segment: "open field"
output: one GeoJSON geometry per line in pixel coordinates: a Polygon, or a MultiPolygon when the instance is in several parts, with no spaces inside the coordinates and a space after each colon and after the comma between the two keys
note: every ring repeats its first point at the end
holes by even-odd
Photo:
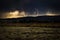
{"type": "Polygon", "coordinates": [[[60,40],[60,23],[11,23],[5,22],[7,23],[0,23],[0,40],[60,40]]]}
{"type": "Polygon", "coordinates": [[[35,27],[0,27],[0,40],[60,40],[60,28],[47,28],[35,27]]]}
{"type": "Polygon", "coordinates": [[[0,23],[1,28],[2,27],[6,27],[4,26],[9,27],[13,27],[11,26],[18,27],[54,27],[58,28],[59,27],[60,29],[60,23],[0,23]]]}

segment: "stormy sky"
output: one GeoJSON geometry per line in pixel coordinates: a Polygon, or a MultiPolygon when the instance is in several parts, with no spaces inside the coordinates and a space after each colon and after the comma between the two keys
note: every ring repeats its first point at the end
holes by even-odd
{"type": "Polygon", "coordinates": [[[3,12],[13,11],[17,10],[21,11],[32,12],[36,10],[34,9],[37,9],[41,12],[45,12],[49,10],[50,11],[58,13],[59,12],[60,14],[60,0],[0,0],[0,14],[4,13],[3,14],[5,13],[3,12]]]}
{"type": "Polygon", "coordinates": [[[23,10],[30,11],[35,9],[36,8],[42,11],[49,10],[47,9],[53,10],[60,11],[60,0],[0,0],[0,11],[4,11],[13,10],[23,10]]]}

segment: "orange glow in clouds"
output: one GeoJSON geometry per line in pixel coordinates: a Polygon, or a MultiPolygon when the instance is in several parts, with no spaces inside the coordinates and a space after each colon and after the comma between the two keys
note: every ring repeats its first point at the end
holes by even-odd
{"type": "Polygon", "coordinates": [[[44,15],[49,16],[56,16],[60,14],[56,14],[51,12],[48,12],[44,15]]]}
{"type": "Polygon", "coordinates": [[[11,12],[7,13],[5,18],[13,18],[24,17],[25,16],[25,12],[23,11],[21,12],[17,11],[13,11],[15,12],[11,12]]]}
{"type": "Polygon", "coordinates": [[[12,12],[8,12],[4,14],[2,15],[4,16],[0,17],[1,18],[18,18],[31,16],[32,17],[43,16],[56,16],[60,15],[60,14],[52,13],[54,12],[49,12],[49,11],[45,13],[38,13],[40,12],[35,13],[35,12],[31,14],[27,13],[24,11],[19,12],[18,10],[12,12]]]}

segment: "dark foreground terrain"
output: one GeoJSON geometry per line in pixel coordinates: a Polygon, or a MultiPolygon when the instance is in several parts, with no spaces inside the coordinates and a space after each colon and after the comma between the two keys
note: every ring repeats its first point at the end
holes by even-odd
{"type": "Polygon", "coordinates": [[[60,40],[60,23],[3,23],[1,24],[0,25],[0,40],[60,40]]]}
{"type": "Polygon", "coordinates": [[[5,26],[10,27],[14,27],[12,26],[17,27],[53,27],[57,28],[60,27],[60,16],[40,16],[36,17],[29,17],[17,18],[5,19],[0,19],[0,26],[5,27],[5,26]]]}
{"type": "Polygon", "coordinates": [[[21,18],[15,19],[0,19],[0,40],[60,40],[60,23],[58,19],[60,19],[55,17],[49,18],[51,17],[46,18],[44,22],[44,18],[45,18],[44,16],[42,20],[36,20],[40,18],[40,17],[36,19],[37,18],[33,18],[29,17],[31,18],[27,18],[21,19],[23,18],[19,19],[21,18]],[[47,20],[48,20],[48,21],[47,22],[47,20]],[[58,21],[57,22],[57,20],[58,20],[58,21]]]}

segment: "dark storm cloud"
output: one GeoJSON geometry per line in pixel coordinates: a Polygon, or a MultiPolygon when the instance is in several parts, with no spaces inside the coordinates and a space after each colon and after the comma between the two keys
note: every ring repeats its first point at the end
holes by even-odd
{"type": "Polygon", "coordinates": [[[48,9],[54,10],[59,12],[60,10],[60,1],[58,0],[0,0],[0,11],[2,12],[3,11],[16,10],[21,10],[30,11],[34,11],[35,8],[40,9],[38,10],[43,11],[50,10],[48,9]]]}

